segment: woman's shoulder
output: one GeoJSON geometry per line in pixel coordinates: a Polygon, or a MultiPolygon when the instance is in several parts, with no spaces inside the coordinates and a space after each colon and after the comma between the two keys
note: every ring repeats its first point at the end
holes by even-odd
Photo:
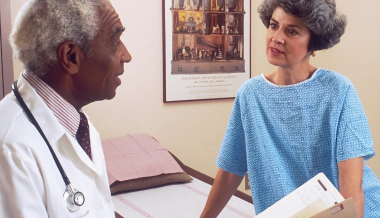
{"type": "Polygon", "coordinates": [[[244,92],[251,91],[259,88],[264,82],[263,75],[261,74],[262,75],[258,75],[251,78],[242,83],[242,84],[239,89],[240,94],[242,92],[244,92]]]}
{"type": "Polygon", "coordinates": [[[335,71],[319,68],[316,76],[316,80],[320,86],[322,86],[326,88],[324,89],[334,90],[340,92],[344,92],[348,90],[349,89],[354,87],[352,83],[348,77],[335,71]]]}
{"type": "Polygon", "coordinates": [[[317,78],[320,82],[321,81],[326,84],[335,83],[345,85],[352,85],[352,84],[348,77],[344,76],[344,75],[332,70],[325,69],[321,68],[319,68],[317,74],[318,72],[317,78]]]}
{"type": "Polygon", "coordinates": [[[266,84],[264,74],[259,74],[261,75],[257,75],[244,82],[242,86],[248,86],[257,85],[261,85],[266,84]]]}

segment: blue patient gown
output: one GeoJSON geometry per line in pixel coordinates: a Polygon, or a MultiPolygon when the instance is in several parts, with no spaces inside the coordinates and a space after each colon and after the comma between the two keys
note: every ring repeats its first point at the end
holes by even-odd
{"type": "MultiPolygon", "coordinates": [[[[240,88],[234,104],[229,123],[218,156],[217,165],[226,171],[242,176],[248,171],[255,209],[258,214],[297,188],[320,172],[324,173],[337,188],[339,184],[338,162],[352,158],[363,156],[365,161],[372,157],[375,153],[367,119],[357,94],[351,82],[345,77],[335,72],[319,68],[310,79],[294,85],[276,85],[270,82],[262,75],[256,77],[244,83],[240,88]]],[[[365,163],[363,179],[363,188],[365,196],[365,218],[380,217],[380,182],[371,169],[365,163]]]]}

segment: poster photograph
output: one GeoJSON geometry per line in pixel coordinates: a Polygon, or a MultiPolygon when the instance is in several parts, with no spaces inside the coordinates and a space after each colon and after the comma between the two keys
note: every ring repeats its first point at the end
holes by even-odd
{"type": "Polygon", "coordinates": [[[230,98],[234,98],[241,84],[250,78],[250,0],[163,0],[163,28],[164,62],[164,102],[230,98]]]}

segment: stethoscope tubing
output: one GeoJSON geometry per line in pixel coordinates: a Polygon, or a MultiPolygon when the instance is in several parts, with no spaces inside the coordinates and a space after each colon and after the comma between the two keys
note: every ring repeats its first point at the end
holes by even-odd
{"type": "Polygon", "coordinates": [[[14,81],[12,89],[20,105],[26,114],[28,118],[39,132],[48,147],[51,154],[59,171],[66,186],[66,190],[64,193],[63,197],[67,207],[70,211],[75,211],[79,210],[79,207],[83,205],[85,200],[83,193],[73,188],[69,179],[58,159],[55,153],[45,135],[38,123],[29,109],[22,98],[19,92],[18,93],[17,81],[14,81]]]}
{"type": "Polygon", "coordinates": [[[27,116],[39,132],[46,143],[53,158],[59,170],[63,180],[66,185],[71,187],[71,183],[68,177],[58,159],[50,144],[42,130],[38,123],[27,106],[23,100],[21,96],[18,91],[17,82],[16,80],[13,84],[13,91],[18,101],[25,112],[27,116]]]}

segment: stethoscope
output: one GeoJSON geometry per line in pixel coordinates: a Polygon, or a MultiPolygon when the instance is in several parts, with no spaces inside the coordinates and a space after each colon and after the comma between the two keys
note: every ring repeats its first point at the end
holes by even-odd
{"type": "Polygon", "coordinates": [[[14,81],[12,89],[18,101],[29,119],[39,132],[46,143],[55,162],[57,167],[59,170],[64,182],[66,185],[66,190],[63,195],[63,198],[66,205],[69,210],[74,212],[79,210],[82,205],[84,204],[85,200],[83,193],[79,191],[72,187],[71,183],[57,157],[46,137],[36,120],[18,92],[17,81],[14,81]]]}

